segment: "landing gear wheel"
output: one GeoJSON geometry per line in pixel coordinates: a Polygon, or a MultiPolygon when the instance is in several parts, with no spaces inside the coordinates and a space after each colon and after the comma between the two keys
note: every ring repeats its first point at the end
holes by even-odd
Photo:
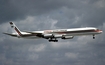
{"type": "Polygon", "coordinates": [[[49,40],[49,42],[53,42],[53,40],[49,40]]]}
{"type": "Polygon", "coordinates": [[[58,40],[49,40],[49,42],[58,42],[58,40]]]}
{"type": "Polygon", "coordinates": [[[93,39],[95,39],[95,35],[93,35],[93,39]]]}
{"type": "Polygon", "coordinates": [[[54,40],[54,42],[58,42],[58,40],[54,40]]]}
{"type": "Polygon", "coordinates": [[[48,41],[51,42],[51,40],[48,41]]]}
{"type": "Polygon", "coordinates": [[[92,38],[95,39],[95,37],[92,38]]]}
{"type": "Polygon", "coordinates": [[[58,40],[55,41],[58,42],[58,40]]]}

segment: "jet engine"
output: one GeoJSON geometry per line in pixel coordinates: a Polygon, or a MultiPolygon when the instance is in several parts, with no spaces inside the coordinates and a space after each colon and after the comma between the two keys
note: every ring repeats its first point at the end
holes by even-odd
{"type": "Polygon", "coordinates": [[[73,39],[74,36],[62,36],[62,39],[73,39]]]}
{"type": "Polygon", "coordinates": [[[53,34],[44,34],[43,36],[46,38],[53,37],[53,34]]]}
{"type": "Polygon", "coordinates": [[[62,38],[62,35],[54,35],[54,38],[62,38]]]}

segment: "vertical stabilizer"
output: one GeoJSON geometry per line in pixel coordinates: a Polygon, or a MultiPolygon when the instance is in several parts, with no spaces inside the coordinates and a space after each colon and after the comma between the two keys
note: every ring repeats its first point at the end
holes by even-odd
{"type": "Polygon", "coordinates": [[[18,36],[22,36],[21,32],[13,22],[10,22],[11,27],[13,31],[14,32],[18,34],[18,36]]]}

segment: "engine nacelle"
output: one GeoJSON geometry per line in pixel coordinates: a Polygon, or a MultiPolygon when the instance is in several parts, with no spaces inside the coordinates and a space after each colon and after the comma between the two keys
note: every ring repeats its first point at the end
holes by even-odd
{"type": "Polygon", "coordinates": [[[63,36],[62,39],[73,39],[74,36],[63,36]]]}
{"type": "Polygon", "coordinates": [[[62,38],[62,35],[54,35],[55,38],[62,38]]]}
{"type": "Polygon", "coordinates": [[[46,38],[53,37],[53,34],[44,34],[43,36],[46,38]]]}

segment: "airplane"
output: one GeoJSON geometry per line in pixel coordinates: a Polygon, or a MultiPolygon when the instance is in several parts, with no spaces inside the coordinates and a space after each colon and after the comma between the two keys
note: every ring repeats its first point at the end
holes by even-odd
{"type": "Polygon", "coordinates": [[[24,32],[19,30],[17,26],[12,22],[9,22],[11,27],[13,31],[16,31],[10,34],[11,33],[5,33],[3,34],[9,35],[13,37],[21,38],[36,39],[42,38],[47,39],[48,39],[49,42],[58,42],[57,38],[58,39],[59,38],[66,40],[64,39],[73,39],[75,35],[76,36],[88,35],[92,35],[93,37],[93,39],[95,39],[95,35],[97,34],[101,34],[103,31],[98,29],[94,27],[90,27],[78,28],[64,29],[60,29],[50,30],[36,31],[24,31],[24,32]]]}

